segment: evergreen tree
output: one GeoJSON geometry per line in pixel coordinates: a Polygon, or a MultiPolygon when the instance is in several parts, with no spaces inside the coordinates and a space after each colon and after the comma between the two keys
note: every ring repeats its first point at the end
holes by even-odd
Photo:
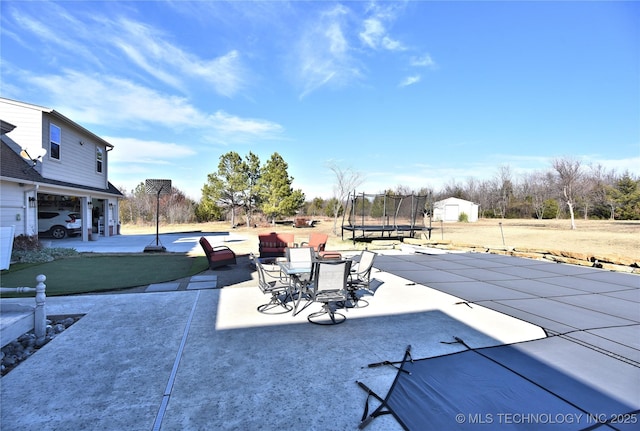
{"type": "Polygon", "coordinates": [[[288,165],[278,153],[274,153],[264,166],[259,181],[260,187],[261,209],[265,216],[271,219],[273,224],[278,217],[294,215],[303,205],[305,200],[305,196],[300,189],[294,191],[291,186],[293,178],[288,176],[288,165]]]}
{"type": "Polygon", "coordinates": [[[208,182],[204,185],[202,190],[203,200],[208,200],[230,213],[230,219],[232,228],[236,225],[235,218],[235,213],[237,208],[243,205],[246,194],[247,186],[246,169],[241,157],[235,152],[228,152],[220,157],[217,173],[208,174],[208,182]]]}
{"type": "Polygon", "coordinates": [[[635,220],[640,219],[640,192],[639,181],[632,178],[627,171],[617,182],[615,188],[610,189],[611,200],[615,203],[616,210],[615,214],[615,218],[621,220],[635,220]]]}
{"type": "Polygon", "coordinates": [[[315,197],[312,201],[307,208],[306,214],[310,216],[315,217],[320,214],[322,213],[324,207],[325,207],[325,200],[319,197],[315,197]]]}
{"type": "Polygon", "coordinates": [[[249,152],[244,161],[242,167],[246,183],[246,188],[243,194],[243,206],[245,211],[246,223],[247,227],[251,226],[253,214],[260,202],[260,186],[259,182],[261,174],[260,160],[259,160],[258,156],[251,152],[249,152]]]}
{"type": "Polygon", "coordinates": [[[328,217],[332,217],[336,216],[336,207],[337,209],[337,214],[338,216],[342,216],[344,209],[344,208],[340,202],[337,198],[332,198],[328,200],[327,199],[327,203],[325,207],[325,211],[324,214],[328,217]]]}

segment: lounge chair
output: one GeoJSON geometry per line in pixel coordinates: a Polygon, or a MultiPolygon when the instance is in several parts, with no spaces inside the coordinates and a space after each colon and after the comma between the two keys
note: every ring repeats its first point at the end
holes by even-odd
{"type": "Polygon", "coordinates": [[[232,264],[236,264],[236,255],[232,250],[225,246],[218,246],[212,247],[211,245],[205,237],[201,237],[199,241],[203,249],[208,260],[210,270],[211,269],[215,269],[219,267],[232,264]]]}

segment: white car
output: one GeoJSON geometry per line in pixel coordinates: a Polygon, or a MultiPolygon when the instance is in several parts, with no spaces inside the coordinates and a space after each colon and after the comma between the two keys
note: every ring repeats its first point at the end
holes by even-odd
{"type": "Polygon", "coordinates": [[[59,211],[42,211],[38,213],[38,228],[39,234],[47,234],[56,239],[61,239],[69,235],[69,236],[81,234],[82,225],[82,221],[80,213],[71,211],[61,210],[59,211]]]}

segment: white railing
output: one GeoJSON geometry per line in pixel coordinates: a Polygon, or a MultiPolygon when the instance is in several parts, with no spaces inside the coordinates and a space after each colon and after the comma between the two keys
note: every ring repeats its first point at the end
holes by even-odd
{"type": "Polygon", "coordinates": [[[39,345],[44,342],[46,334],[46,314],[45,310],[46,294],[45,276],[41,274],[36,277],[37,284],[35,288],[29,287],[18,287],[12,288],[4,287],[0,288],[0,293],[19,293],[36,292],[35,299],[35,306],[27,306],[15,303],[6,303],[3,301],[0,305],[1,315],[0,340],[3,347],[23,334],[33,330],[36,337],[36,343],[39,345]]]}

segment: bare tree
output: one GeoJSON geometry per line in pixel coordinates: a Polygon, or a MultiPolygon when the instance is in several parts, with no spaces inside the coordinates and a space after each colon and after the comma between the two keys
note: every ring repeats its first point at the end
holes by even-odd
{"type": "Polygon", "coordinates": [[[464,186],[464,194],[466,197],[466,199],[476,203],[480,203],[480,184],[476,179],[472,177],[468,177],[464,186]]]}
{"type": "Polygon", "coordinates": [[[581,165],[580,161],[568,158],[559,158],[553,160],[552,165],[558,175],[558,183],[570,213],[571,223],[571,230],[576,229],[574,209],[575,205],[576,197],[579,193],[580,181],[582,176],[581,165]]]}
{"type": "Polygon", "coordinates": [[[492,195],[491,191],[492,189],[492,185],[490,180],[481,180],[477,186],[478,196],[476,201],[479,205],[479,215],[482,219],[492,207],[492,195]]]}
{"type": "Polygon", "coordinates": [[[448,198],[453,197],[461,199],[466,199],[465,192],[462,184],[452,177],[447,183],[443,185],[439,194],[438,199],[444,199],[448,198]]]}
{"type": "Polygon", "coordinates": [[[545,212],[545,202],[553,197],[550,192],[553,183],[550,171],[536,171],[525,176],[523,183],[525,186],[527,195],[529,198],[533,213],[537,219],[543,219],[545,212]]]}
{"type": "Polygon", "coordinates": [[[349,168],[342,168],[332,161],[328,165],[329,169],[335,174],[336,181],[333,188],[333,200],[331,200],[331,212],[334,218],[333,233],[337,236],[337,221],[342,209],[346,207],[347,200],[350,193],[356,189],[363,181],[362,174],[349,168]]]}
{"type": "Polygon", "coordinates": [[[505,218],[511,197],[513,193],[513,185],[511,169],[508,165],[503,165],[499,167],[498,172],[495,178],[495,188],[498,208],[501,218],[505,218]]]}

